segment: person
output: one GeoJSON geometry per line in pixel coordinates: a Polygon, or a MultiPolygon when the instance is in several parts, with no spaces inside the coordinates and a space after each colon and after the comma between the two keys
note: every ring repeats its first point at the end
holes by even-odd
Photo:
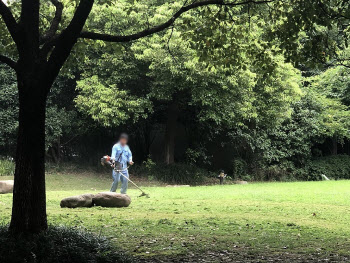
{"type": "Polygon", "coordinates": [[[111,159],[113,165],[118,171],[113,170],[112,177],[113,177],[113,181],[110,192],[116,192],[118,186],[119,180],[121,183],[121,193],[126,194],[128,187],[128,180],[119,173],[122,173],[125,177],[129,178],[128,167],[128,163],[133,166],[132,154],[130,149],[127,144],[129,139],[127,133],[122,133],[119,138],[119,142],[114,145],[112,149],[111,159]]]}
{"type": "Polygon", "coordinates": [[[224,178],[226,178],[227,174],[224,173],[224,170],[221,170],[220,175],[219,173],[218,177],[220,181],[220,185],[223,185],[224,183],[224,178]]]}

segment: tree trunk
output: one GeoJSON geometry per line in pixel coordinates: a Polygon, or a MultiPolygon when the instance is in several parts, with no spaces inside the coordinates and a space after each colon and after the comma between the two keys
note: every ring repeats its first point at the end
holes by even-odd
{"type": "Polygon", "coordinates": [[[56,142],[50,147],[50,151],[51,155],[46,155],[51,159],[52,159],[55,164],[59,164],[61,160],[60,145],[60,137],[58,137],[56,142]]]}
{"type": "Polygon", "coordinates": [[[25,80],[18,78],[19,92],[19,125],[16,158],[16,164],[12,214],[10,229],[16,232],[32,232],[36,233],[41,231],[47,229],[46,205],[45,182],[45,125],[46,89],[39,86],[40,80],[33,81],[33,76],[29,75],[25,80]]]}
{"type": "Polygon", "coordinates": [[[338,153],[338,142],[337,137],[335,134],[332,139],[332,155],[337,155],[338,153]]]}
{"type": "Polygon", "coordinates": [[[174,163],[175,142],[176,131],[177,119],[178,119],[179,111],[178,105],[174,102],[173,102],[168,106],[167,118],[165,136],[164,140],[165,146],[165,162],[166,164],[170,164],[174,163]]]}
{"type": "MultiPolygon", "coordinates": [[[[80,1],[69,25],[54,39],[57,28],[49,31],[49,39],[44,43],[40,37],[40,0],[23,0],[18,24],[5,4],[0,5],[1,15],[16,45],[18,52],[18,59],[16,63],[9,63],[17,72],[19,96],[19,125],[16,154],[16,165],[12,215],[10,229],[16,232],[38,232],[47,229],[45,185],[45,115],[47,95],[60,70],[67,59],[81,32],[94,4],[94,0],[80,1]]],[[[52,22],[58,25],[61,21],[60,10],[52,22]]],[[[57,3],[53,3],[57,9],[57,3]]]]}

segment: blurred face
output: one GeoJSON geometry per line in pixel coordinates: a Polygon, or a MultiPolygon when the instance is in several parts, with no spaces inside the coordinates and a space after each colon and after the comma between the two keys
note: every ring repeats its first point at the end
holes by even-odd
{"type": "Polygon", "coordinates": [[[125,146],[127,144],[128,140],[125,138],[120,138],[120,140],[119,141],[122,146],[125,146]]]}

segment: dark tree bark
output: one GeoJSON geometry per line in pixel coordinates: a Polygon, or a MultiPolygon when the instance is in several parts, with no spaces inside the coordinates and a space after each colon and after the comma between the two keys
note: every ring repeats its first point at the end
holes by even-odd
{"type": "Polygon", "coordinates": [[[337,137],[335,134],[332,138],[332,147],[331,154],[333,155],[337,155],[338,153],[338,142],[337,137]]]}
{"type": "Polygon", "coordinates": [[[16,65],[17,77],[19,96],[19,126],[17,143],[15,179],[13,200],[12,215],[10,229],[16,232],[38,232],[47,228],[45,186],[45,120],[46,100],[48,89],[42,86],[43,61],[39,57],[39,0],[30,0],[28,1],[22,1],[21,15],[21,19],[18,24],[14,21],[12,30],[14,39],[17,45],[19,55],[19,59],[16,65]]]}
{"type": "Polygon", "coordinates": [[[19,126],[16,156],[16,164],[15,179],[13,201],[12,217],[10,229],[16,232],[38,232],[47,228],[46,209],[45,180],[45,120],[46,98],[46,93],[41,91],[40,84],[32,80],[28,77],[25,81],[19,78],[19,98],[20,102],[19,119],[19,126]]]}
{"type": "Polygon", "coordinates": [[[50,150],[50,155],[48,155],[46,156],[50,158],[55,162],[53,163],[59,164],[60,162],[60,145],[59,138],[58,140],[55,144],[51,146],[49,150],[50,150]]]}
{"type": "Polygon", "coordinates": [[[176,102],[172,102],[168,107],[167,118],[165,134],[164,140],[165,148],[165,162],[166,164],[170,164],[174,163],[175,149],[175,139],[176,135],[177,121],[179,114],[179,108],[176,102]]]}

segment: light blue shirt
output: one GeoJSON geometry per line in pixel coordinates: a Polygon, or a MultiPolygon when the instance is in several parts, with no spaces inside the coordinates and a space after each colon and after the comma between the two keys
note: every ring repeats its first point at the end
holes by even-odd
{"type": "Polygon", "coordinates": [[[120,162],[123,166],[123,167],[127,166],[127,163],[132,162],[132,154],[128,145],[122,146],[120,143],[116,143],[113,147],[111,156],[112,160],[120,162]]]}

